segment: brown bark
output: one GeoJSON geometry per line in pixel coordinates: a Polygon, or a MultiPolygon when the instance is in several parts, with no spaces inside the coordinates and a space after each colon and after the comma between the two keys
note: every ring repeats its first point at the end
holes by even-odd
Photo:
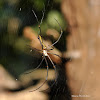
{"type": "MultiPolygon", "coordinates": [[[[67,38],[68,43],[67,46],[68,50],[67,52],[70,52],[69,56],[73,58],[72,62],[67,63],[66,66],[67,75],[69,79],[68,83],[70,87],[72,92],[72,96],[75,95],[80,97],[73,97],[73,100],[100,100],[99,89],[100,91],[100,84],[99,86],[100,80],[98,76],[99,76],[99,72],[100,68],[99,69],[100,64],[100,60],[99,62],[100,56],[100,51],[99,53],[100,47],[99,45],[100,41],[100,20],[99,15],[100,17],[100,10],[99,12],[100,6],[100,1],[98,0],[62,0],[62,11],[65,17],[67,23],[68,22],[69,24],[70,34],[67,38]],[[78,53],[78,57],[77,55],[78,53]]],[[[69,53],[65,53],[67,54],[69,53]]]]}

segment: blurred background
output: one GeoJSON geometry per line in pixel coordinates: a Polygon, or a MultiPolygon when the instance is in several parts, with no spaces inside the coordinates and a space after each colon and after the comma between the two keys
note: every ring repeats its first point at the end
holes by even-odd
{"type": "Polygon", "coordinates": [[[66,84],[66,80],[65,69],[64,64],[69,60],[68,58],[63,56],[63,52],[67,51],[66,44],[66,37],[69,33],[70,32],[66,31],[67,25],[67,24],[64,19],[64,17],[61,11],[61,0],[13,0],[15,1],[9,0],[1,0],[0,3],[0,79],[2,82],[0,81],[0,100],[12,100],[50,100],[65,100],[69,98],[68,100],[70,100],[70,92],[66,84]],[[50,56],[57,68],[57,82],[52,86],[54,82],[55,77],[55,73],[51,63],[48,60],[49,66],[49,70],[48,81],[44,86],[40,88],[40,90],[44,90],[50,87],[49,91],[47,91],[43,93],[38,90],[34,92],[28,92],[35,89],[39,87],[45,81],[47,72],[45,62],[43,62],[39,69],[35,70],[35,71],[28,74],[23,73],[31,71],[39,65],[42,59],[42,54],[36,50],[32,49],[32,47],[34,47],[41,50],[41,46],[38,39],[37,38],[39,31],[38,27],[39,23],[37,22],[36,18],[33,13],[32,10],[35,12],[41,25],[41,34],[44,42],[46,46],[50,45],[55,42],[58,38],[60,34],[60,28],[58,24],[59,23],[62,28],[63,32],[63,34],[61,38],[58,43],[54,46],[55,49],[51,51],[51,53],[58,54],[61,58],[58,57],[50,54],[50,56]],[[54,20],[57,19],[58,23],[54,20]],[[41,21],[42,17],[43,19],[41,23],[41,21]],[[44,11],[44,15],[43,17],[43,13],[44,11]],[[26,96],[22,95],[25,94],[26,96]]]}
{"type": "Polygon", "coordinates": [[[100,94],[99,96],[100,88],[100,82],[99,77],[100,67],[100,45],[99,47],[100,41],[100,0],[78,0],[78,2],[75,0],[13,0],[15,1],[9,0],[1,0],[0,3],[0,100],[100,100],[100,94]],[[39,68],[33,71],[33,69],[37,67],[40,63],[42,59],[42,53],[32,48],[41,49],[41,46],[37,38],[39,31],[38,27],[39,23],[37,22],[39,21],[41,24],[41,34],[44,44],[48,46],[55,42],[58,38],[61,32],[60,28],[58,24],[59,23],[63,30],[63,34],[58,43],[54,45],[54,49],[49,52],[59,55],[60,57],[50,54],[50,56],[55,65],[57,69],[57,77],[55,77],[55,72],[49,60],[48,59],[49,69],[48,82],[43,85],[40,89],[34,92],[29,92],[38,88],[45,81],[47,72],[46,65],[44,61],[39,68]],[[34,11],[39,20],[37,21],[33,12],[34,11]],[[39,91],[47,89],[48,87],[50,88],[46,91],[39,92],[39,91]],[[53,79],[57,78],[56,83],[53,79]],[[54,20],[57,19],[58,23],[54,20]],[[55,82],[53,86],[52,84],[55,82]]]}

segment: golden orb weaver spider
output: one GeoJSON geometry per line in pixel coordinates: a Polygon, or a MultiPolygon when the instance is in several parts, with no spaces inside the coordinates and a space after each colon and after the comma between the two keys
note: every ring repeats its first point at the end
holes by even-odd
{"type": "MultiPolygon", "coordinates": [[[[58,43],[63,33],[62,29],[58,21],[54,18],[58,25],[59,25],[60,29],[60,36],[59,37],[54,43],[47,47],[43,42],[42,38],[40,34],[41,34],[41,26],[40,26],[42,23],[44,16],[44,12],[46,11],[42,12],[43,14],[40,24],[37,17],[37,16],[34,11],[33,9],[32,11],[38,23],[39,32],[38,37],[38,39],[42,48],[42,50],[34,48],[33,46],[32,49],[34,49],[38,51],[42,52],[42,59],[39,65],[33,70],[29,72],[26,72],[26,74],[30,73],[36,69],[39,68],[43,61],[45,60],[46,64],[47,72],[46,80],[42,83],[43,84],[34,90],[29,91],[31,92],[35,91],[39,89],[47,82],[48,78],[48,72],[49,66],[47,61],[47,57],[49,59],[55,71],[55,77],[56,75],[55,82],[51,85],[53,86],[57,79],[57,74],[56,76],[57,72],[56,74],[56,68],[52,60],[49,55],[50,54],[52,54],[61,58],[59,55],[51,53],[49,51],[54,49],[53,46],[57,43],[58,43]]],[[[46,88],[46,90],[47,90],[47,89],[46,88]]],[[[43,89],[43,91],[44,91],[44,90],[43,89]]]]}

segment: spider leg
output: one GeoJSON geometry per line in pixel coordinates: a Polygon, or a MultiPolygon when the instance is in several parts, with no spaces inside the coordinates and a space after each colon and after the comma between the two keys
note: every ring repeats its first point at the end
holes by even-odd
{"type": "Polygon", "coordinates": [[[34,69],[30,71],[24,73],[24,74],[28,74],[39,68],[42,63],[44,59],[44,55],[39,65],[34,69]]]}
{"type": "Polygon", "coordinates": [[[43,13],[41,20],[41,22],[39,22],[38,18],[34,10],[32,10],[33,13],[38,23],[38,27],[40,32],[38,33],[41,34],[41,29],[40,24],[41,26],[45,13],[45,4],[44,6],[44,11],[42,11],[42,15],[43,13]]]}
{"type": "Polygon", "coordinates": [[[50,51],[48,50],[53,50],[55,48],[52,46],[48,45],[48,46],[47,50],[50,51]],[[49,48],[51,49],[48,49],[49,48]]]}
{"type": "Polygon", "coordinates": [[[56,76],[55,80],[56,82],[57,78],[57,73],[56,68],[54,64],[49,55],[48,56],[48,57],[52,64],[54,69],[55,69],[55,78],[56,76]]]}
{"type": "MultiPolygon", "coordinates": [[[[56,79],[55,77],[55,82],[49,87],[51,87],[55,84],[57,80],[56,69],[56,68],[53,62],[49,56],[48,54],[48,57],[52,64],[54,69],[55,69],[55,75],[56,79]]],[[[46,89],[38,92],[42,92],[47,90],[51,88],[48,88],[46,89]]]]}
{"type": "MultiPolygon", "coordinates": [[[[30,71],[24,73],[24,74],[28,74],[39,68],[42,63],[44,59],[44,57],[43,57],[39,65],[34,69],[30,71]]],[[[30,46],[31,45],[26,45],[28,46],[33,50],[33,49],[38,51],[42,51],[43,50],[37,49],[35,48],[30,46]]],[[[30,64],[29,65],[30,67],[30,64]]]]}
{"type": "Polygon", "coordinates": [[[34,11],[34,14],[36,17],[38,23],[39,33],[40,35],[41,33],[41,29],[40,24],[36,15],[34,11]]]}
{"type": "MultiPolygon", "coordinates": [[[[38,20],[38,18],[34,11],[33,9],[32,11],[38,23],[39,33],[38,38],[42,47],[43,50],[42,40],[40,35],[41,33],[41,29],[40,24],[38,20]]],[[[42,17],[41,21],[41,23],[43,19],[42,17]]],[[[43,15],[44,17],[44,13],[43,11],[43,15]]]]}
{"type": "Polygon", "coordinates": [[[41,47],[42,45],[42,49],[43,51],[43,46],[41,36],[39,34],[38,37],[41,47]]]}
{"type": "Polygon", "coordinates": [[[30,47],[33,51],[33,49],[38,51],[42,51],[42,50],[32,47],[29,45],[26,46],[30,47]]]}
{"type": "Polygon", "coordinates": [[[48,63],[45,56],[44,57],[46,64],[47,70],[47,74],[46,81],[48,78],[48,63]]]}
{"type": "Polygon", "coordinates": [[[49,52],[46,53],[52,54],[60,58],[61,60],[62,58],[62,57],[56,54],[49,52]]]}
{"type": "Polygon", "coordinates": [[[44,6],[44,11],[42,11],[42,15],[43,13],[40,24],[41,26],[45,13],[45,4],[44,6]]]}
{"type": "Polygon", "coordinates": [[[38,23],[38,27],[40,32],[38,33],[41,34],[41,29],[39,21],[37,16],[34,10],[32,10],[33,13],[38,23]]]}
{"type": "Polygon", "coordinates": [[[38,18],[35,12],[34,11],[33,9],[32,11],[38,23],[39,32],[38,37],[39,40],[43,50],[43,40],[41,38],[41,34],[40,36],[41,32],[41,26],[40,26],[42,23],[44,16],[45,12],[45,8],[44,6],[44,11],[42,11],[43,15],[41,19],[41,22],[39,22],[38,18]]]}
{"type": "Polygon", "coordinates": [[[35,12],[34,11],[33,9],[32,11],[39,25],[39,21],[37,16],[35,12]]]}
{"type": "Polygon", "coordinates": [[[47,73],[46,80],[42,83],[43,84],[34,90],[30,91],[28,92],[33,92],[39,89],[47,82],[48,76],[48,69],[49,69],[47,61],[44,55],[43,54],[46,64],[47,69],[47,73]]]}
{"type": "Polygon", "coordinates": [[[57,44],[60,39],[63,33],[62,29],[58,21],[54,18],[58,24],[60,28],[60,35],[58,39],[50,46],[48,47],[50,47],[56,44],[56,42],[57,44]]]}

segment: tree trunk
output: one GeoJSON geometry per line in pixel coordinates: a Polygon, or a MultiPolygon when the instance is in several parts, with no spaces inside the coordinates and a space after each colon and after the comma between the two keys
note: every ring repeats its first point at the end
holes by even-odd
{"type": "MultiPolygon", "coordinates": [[[[99,53],[100,48],[99,43],[100,45],[100,17],[99,19],[100,13],[100,0],[62,0],[62,11],[65,17],[66,21],[69,24],[70,34],[67,38],[67,45],[68,51],[66,52],[71,52],[69,54],[72,59],[72,61],[66,64],[66,73],[68,77],[68,83],[72,92],[72,96],[73,100],[100,100],[100,94],[99,96],[100,86],[100,80],[98,76],[99,76],[100,66],[100,60],[99,62],[100,56],[100,51],[99,53]]],[[[67,54],[69,53],[65,53],[67,54]]]]}

